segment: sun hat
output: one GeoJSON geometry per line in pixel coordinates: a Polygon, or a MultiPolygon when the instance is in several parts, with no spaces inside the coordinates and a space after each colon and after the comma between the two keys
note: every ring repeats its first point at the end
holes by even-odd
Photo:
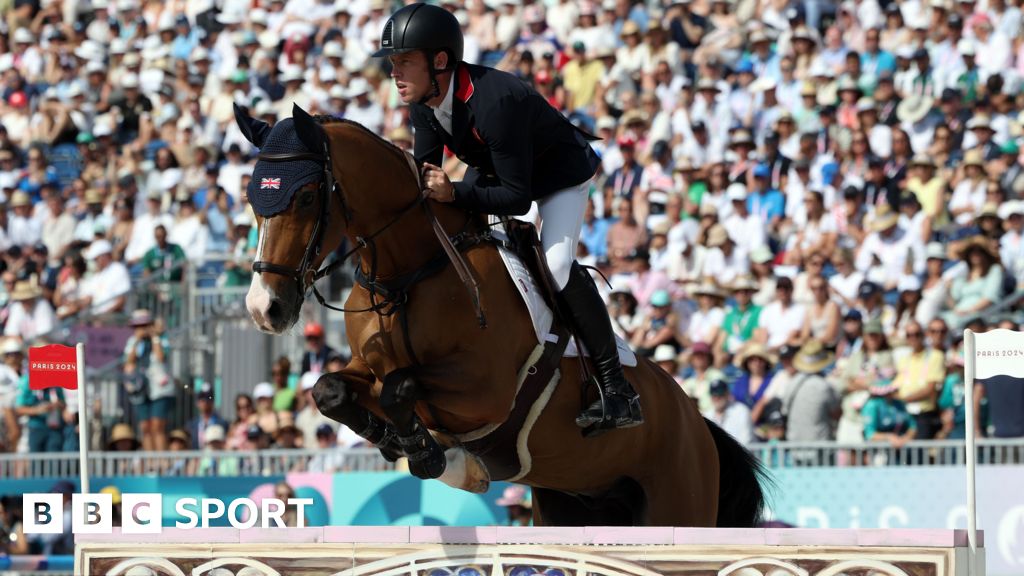
{"type": "Polygon", "coordinates": [[[692,290],[692,294],[695,298],[703,295],[710,296],[721,299],[725,299],[725,294],[719,289],[717,285],[712,282],[706,282],[703,282],[692,290]]]}
{"type": "Polygon", "coordinates": [[[722,246],[726,244],[730,239],[727,231],[724,226],[720,224],[717,224],[709,230],[707,235],[706,246],[710,248],[722,246]]]}
{"type": "Polygon", "coordinates": [[[830,351],[818,340],[809,340],[796,354],[793,365],[799,371],[810,374],[815,374],[820,372],[833,363],[834,359],[834,354],[830,351]]]}
{"type": "Polygon", "coordinates": [[[25,301],[37,298],[42,295],[42,293],[38,285],[33,282],[27,281],[16,282],[15,286],[10,295],[10,300],[15,301],[25,301]]]}
{"type": "Polygon", "coordinates": [[[108,448],[112,449],[116,444],[118,442],[124,440],[130,440],[134,449],[138,447],[140,444],[136,437],[132,426],[124,423],[119,423],[113,427],[110,438],[108,442],[108,448]]]}
{"type": "Polygon", "coordinates": [[[890,208],[888,204],[884,204],[877,209],[874,218],[872,219],[870,227],[872,231],[877,232],[886,230],[898,224],[899,218],[899,214],[890,208]]]}
{"type": "Polygon", "coordinates": [[[764,359],[770,367],[777,362],[777,358],[768,350],[766,346],[758,342],[751,341],[747,343],[735,359],[734,364],[738,367],[746,369],[747,361],[752,358],[757,357],[764,359]]]}
{"type": "Polygon", "coordinates": [[[667,344],[661,344],[655,348],[652,360],[655,362],[661,362],[676,361],[677,355],[674,346],[667,344]]]}
{"type": "Polygon", "coordinates": [[[224,428],[220,425],[215,424],[206,428],[204,432],[204,440],[207,445],[213,442],[223,442],[225,439],[225,433],[224,428]]]}
{"type": "Polygon", "coordinates": [[[273,398],[274,394],[274,388],[272,384],[268,382],[261,382],[254,387],[253,394],[253,398],[256,400],[263,398],[273,398]]]}
{"type": "Polygon", "coordinates": [[[112,254],[112,246],[109,241],[103,239],[92,242],[83,255],[86,260],[93,260],[103,255],[112,254]]]}

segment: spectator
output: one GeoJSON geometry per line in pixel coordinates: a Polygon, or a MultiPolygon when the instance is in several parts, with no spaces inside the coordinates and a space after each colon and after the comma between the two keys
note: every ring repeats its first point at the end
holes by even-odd
{"type": "Polygon", "coordinates": [[[809,279],[809,287],[814,300],[807,308],[800,339],[803,343],[811,339],[821,341],[827,348],[835,348],[839,340],[841,318],[839,305],[829,297],[829,285],[823,276],[818,275],[809,279]]]}
{"type": "MultiPolygon", "coordinates": [[[[188,432],[182,429],[174,429],[168,435],[168,447],[171,452],[177,452],[192,450],[192,440],[188,432]]],[[[189,474],[191,466],[195,464],[189,459],[181,457],[176,457],[170,460],[168,467],[162,473],[162,475],[173,477],[185,476],[189,474]]]]}
{"type": "Polygon", "coordinates": [[[160,190],[149,192],[146,198],[146,212],[141,215],[136,216],[123,256],[125,263],[132,266],[141,261],[156,244],[157,239],[156,230],[158,226],[163,227],[165,236],[167,229],[171,227],[173,223],[168,215],[163,212],[161,206],[163,195],[160,190]]]}
{"type": "Polygon", "coordinates": [[[782,402],[783,410],[787,420],[787,440],[809,442],[826,441],[834,438],[834,422],[839,413],[839,400],[832,387],[822,375],[834,363],[835,357],[820,341],[810,340],[799,349],[793,361],[794,366],[799,373],[787,387],[786,394],[782,402]]]}
{"type": "Polygon", "coordinates": [[[181,282],[183,275],[183,266],[186,259],[185,253],[181,246],[169,242],[167,228],[162,224],[157,224],[154,229],[155,244],[142,256],[141,263],[144,276],[148,277],[152,276],[162,283],[181,282]]]}
{"type": "Polygon", "coordinates": [[[206,448],[208,444],[206,436],[207,429],[214,427],[220,428],[220,442],[225,441],[224,433],[227,423],[216,411],[214,407],[214,390],[210,384],[204,382],[196,389],[197,417],[190,423],[188,431],[193,443],[191,448],[196,449],[206,448]]]}
{"type": "Polygon", "coordinates": [[[83,300],[87,269],[87,263],[80,253],[65,257],[65,266],[61,273],[61,277],[55,290],[54,301],[57,306],[56,315],[57,319],[63,320],[79,313],[84,309],[86,305],[83,300]]]}
{"type": "Polygon", "coordinates": [[[305,471],[316,473],[330,473],[342,471],[345,464],[345,453],[337,448],[337,436],[333,427],[329,424],[323,423],[318,426],[315,432],[316,440],[315,447],[320,449],[310,460],[305,471]]]}
{"type": "Polygon", "coordinates": [[[83,255],[87,261],[96,261],[96,270],[86,279],[82,289],[83,294],[82,298],[83,306],[95,314],[104,315],[122,312],[127,302],[126,295],[131,289],[131,281],[128,271],[123,264],[113,259],[111,243],[105,240],[95,240],[83,255]]]}
{"type": "Polygon", "coordinates": [[[935,435],[935,439],[952,440],[966,439],[966,401],[972,401],[975,405],[975,413],[979,415],[976,432],[977,437],[983,437],[980,414],[981,388],[975,387],[975,398],[968,400],[965,396],[964,367],[964,358],[961,350],[952,362],[947,364],[947,375],[938,399],[938,407],[941,412],[941,427],[935,435]]]}
{"type": "Polygon", "coordinates": [[[884,378],[890,379],[895,376],[895,365],[889,345],[884,334],[881,322],[876,319],[868,322],[863,327],[863,343],[847,357],[838,362],[833,373],[841,400],[841,415],[838,422],[836,437],[840,443],[860,443],[864,438],[864,423],[862,409],[870,396],[868,389],[872,383],[884,378]]]}
{"type": "Polygon", "coordinates": [[[256,424],[255,409],[253,398],[247,394],[241,393],[236,396],[236,417],[228,429],[227,433],[226,448],[229,450],[238,450],[243,448],[246,442],[246,435],[249,427],[256,424]]]}
{"type": "Polygon", "coordinates": [[[750,444],[753,440],[753,428],[749,408],[744,404],[736,401],[732,396],[728,383],[719,379],[710,385],[710,394],[713,408],[703,415],[717,424],[742,444],[750,444]]]}
{"type": "Polygon", "coordinates": [[[682,387],[682,381],[679,377],[679,370],[676,349],[670,345],[664,344],[658,346],[654,351],[652,357],[652,361],[668,374],[682,387]]]}
{"type": "Polygon", "coordinates": [[[162,334],[148,310],[140,309],[132,312],[129,324],[135,331],[126,343],[124,352],[125,358],[124,370],[129,401],[135,409],[134,417],[140,423],[143,449],[147,451],[167,451],[166,426],[172,415],[176,391],[173,379],[168,373],[167,358],[170,343],[162,334]]]}
{"type": "Polygon", "coordinates": [[[671,298],[666,290],[660,290],[651,295],[651,308],[649,313],[645,314],[633,334],[632,344],[639,354],[650,357],[658,346],[667,344],[674,346],[676,342],[676,332],[679,322],[677,314],[673,312],[671,298]]]}
{"type": "Polygon", "coordinates": [[[802,305],[793,302],[793,281],[787,277],[777,278],[775,285],[776,299],[765,306],[760,314],[754,340],[765,345],[772,350],[776,350],[785,345],[798,345],[806,314],[806,308],[802,305]]]}
{"type": "Polygon", "coordinates": [[[952,331],[960,331],[970,316],[983,311],[998,300],[1002,293],[1004,277],[998,254],[991,241],[978,235],[963,242],[958,248],[957,259],[967,262],[968,270],[966,276],[955,279],[950,287],[947,305],[951,310],[944,314],[943,318],[952,331]]]}
{"type": "Polygon", "coordinates": [[[531,525],[532,517],[532,501],[527,497],[526,487],[515,485],[506,488],[502,497],[498,499],[494,502],[499,506],[505,507],[508,514],[507,525],[512,526],[527,526],[531,525]]]}
{"type": "Polygon", "coordinates": [[[762,397],[770,386],[773,375],[772,368],[776,361],[775,356],[767,350],[765,346],[756,342],[750,342],[736,358],[735,365],[742,370],[742,375],[735,380],[732,385],[732,395],[736,401],[752,409],[762,397]]]}
{"type": "Polygon", "coordinates": [[[865,438],[870,442],[887,442],[893,447],[898,449],[903,447],[908,442],[914,439],[916,430],[915,420],[907,410],[905,404],[897,398],[898,387],[892,380],[884,379],[873,382],[869,389],[871,397],[865,404],[862,410],[865,424],[864,428],[865,438]]]}
{"type": "Polygon", "coordinates": [[[716,366],[724,366],[728,358],[736,355],[753,338],[755,330],[759,323],[759,318],[762,308],[752,303],[752,298],[757,289],[757,285],[750,276],[741,276],[731,286],[733,297],[735,303],[725,315],[717,335],[715,344],[716,366]]]}
{"type": "MultiPolygon", "coordinates": [[[[58,452],[62,450],[64,439],[63,431],[64,421],[61,415],[64,408],[63,388],[54,387],[37,390],[31,390],[27,377],[23,377],[20,382],[15,412],[18,417],[28,417],[27,429],[28,435],[28,451],[33,453],[58,452]]],[[[4,345],[5,364],[20,373],[23,371],[24,355],[21,344],[14,340],[9,339],[4,345]]]]}
{"type": "Polygon", "coordinates": [[[684,380],[682,384],[684,391],[698,402],[698,407],[702,413],[706,412],[712,409],[710,390],[711,383],[725,377],[720,370],[713,367],[711,346],[703,342],[695,342],[691,348],[689,355],[689,362],[690,370],[689,374],[684,380]]]}
{"type": "Polygon", "coordinates": [[[271,378],[275,389],[273,401],[273,410],[276,412],[291,412],[295,410],[296,398],[295,390],[290,387],[289,383],[291,363],[287,357],[281,356],[274,363],[271,369],[271,378]]]}
{"type": "Polygon", "coordinates": [[[200,459],[195,470],[195,475],[225,477],[238,476],[240,469],[240,464],[238,458],[224,455],[225,445],[225,434],[224,427],[220,424],[212,424],[203,429],[204,454],[200,459]]]}
{"type": "Polygon", "coordinates": [[[304,329],[304,334],[306,345],[306,350],[303,355],[301,367],[303,374],[310,372],[323,372],[325,366],[328,358],[337,352],[334,349],[327,345],[323,326],[315,322],[309,322],[304,329]]]}
{"type": "Polygon", "coordinates": [[[274,390],[273,385],[268,382],[262,382],[257,384],[253,391],[253,399],[256,404],[256,424],[267,434],[274,435],[277,431],[279,427],[279,419],[278,414],[273,408],[273,404],[274,390]]]}
{"type": "Polygon", "coordinates": [[[30,342],[40,336],[47,334],[55,328],[56,322],[54,310],[48,301],[41,298],[42,292],[38,286],[28,281],[24,281],[16,284],[13,291],[9,296],[11,303],[4,329],[4,335],[10,337],[19,337],[30,342]]]}

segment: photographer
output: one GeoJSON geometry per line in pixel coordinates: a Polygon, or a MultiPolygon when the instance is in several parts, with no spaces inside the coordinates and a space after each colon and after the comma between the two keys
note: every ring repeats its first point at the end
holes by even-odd
{"type": "Polygon", "coordinates": [[[124,370],[126,391],[129,402],[135,410],[136,420],[141,423],[142,446],[145,451],[167,451],[166,425],[174,405],[175,386],[166,368],[166,356],[169,345],[166,339],[162,337],[162,329],[155,325],[150,312],[146,310],[136,310],[131,314],[130,324],[135,331],[126,344],[124,370]]]}

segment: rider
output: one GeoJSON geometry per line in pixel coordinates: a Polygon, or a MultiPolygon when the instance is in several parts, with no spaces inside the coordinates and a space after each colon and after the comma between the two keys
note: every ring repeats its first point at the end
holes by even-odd
{"type": "Polygon", "coordinates": [[[624,377],[608,313],[590,274],[574,261],[591,180],[601,163],[588,142],[591,137],[580,131],[524,82],[504,72],[463,62],[463,35],[455,15],[437,6],[415,2],[400,9],[386,22],[375,57],[388,57],[401,102],[411,105],[411,119],[415,131],[414,156],[424,169],[424,192],[427,197],[478,212],[496,215],[524,215],[537,200],[541,222],[541,241],[565,311],[592,358],[603,400],[588,407],[576,421],[581,426],[595,425],[598,429],[635,427],[643,422],[638,395],[624,377]],[[445,146],[469,167],[462,181],[452,182],[440,167],[445,146]]]}

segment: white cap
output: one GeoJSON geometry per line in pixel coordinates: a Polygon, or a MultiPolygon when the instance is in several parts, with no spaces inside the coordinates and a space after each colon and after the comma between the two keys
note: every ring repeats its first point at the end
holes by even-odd
{"type": "Polygon", "coordinates": [[[255,386],[253,393],[253,398],[257,400],[261,398],[273,398],[274,394],[274,386],[268,382],[261,382],[255,386]]]}
{"type": "Polygon", "coordinates": [[[653,361],[656,362],[675,361],[677,356],[674,347],[665,343],[654,348],[653,361]]]}
{"type": "Polygon", "coordinates": [[[123,54],[127,52],[128,45],[127,41],[121,38],[115,38],[110,41],[109,50],[110,54],[123,54]]]}
{"type": "Polygon", "coordinates": [[[356,77],[351,79],[348,86],[348,95],[353,98],[359,95],[365,94],[369,92],[369,85],[365,78],[360,77],[356,77]]]}
{"type": "Polygon", "coordinates": [[[205,48],[201,46],[195,48],[192,52],[189,57],[189,61],[193,63],[205,60],[210,60],[210,56],[209,51],[205,48]]]}
{"type": "Polygon", "coordinates": [[[263,116],[269,114],[277,115],[277,110],[272,103],[265,99],[261,99],[254,107],[254,115],[257,117],[263,116]]]}
{"type": "Polygon", "coordinates": [[[118,10],[123,11],[133,10],[138,8],[139,4],[137,0],[118,0],[117,5],[118,10]]]}
{"type": "Polygon", "coordinates": [[[337,85],[332,86],[328,92],[329,98],[342,99],[347,99],[348,97],[347,93],[344,87],[336,84],[337,85]]]}
{"type": "Polygon", "coordinates": [[[317,372],[307,372],[302,375],[300,382],[300,386],[303,391],[307,390],[312,389],[320,378],[321,374],[317,372]]]}
{"type": "Polygon", "coordinates": [[[748,190],[744,184],[737,182],[729,185],[726,192],[727,198],[731,201],[746,200],[748,194],[748,190]]]}
{"type": "Polygon", "coordinates": [[[108,123],[104,122],[96,122],[92,132],[94,137],[103,137],[112,135],[113,131],[111,127],[108,123]]]}
{"type": "Polygon", "coordinates": [[[596,124],[596,130],[609,129],[614,129],[616,126],[616,120],[611,116],[603,116],[598,118],[596,124]]]}
{"type": "Polygon", "coordinates": [[[233,217],[232,221],[235,226],[252,226],[253,222],[251,217],[248,211],[242,211],[233,217]]]}
{"type": "Polygon", "coordinates": [[[917,291],[921,290],[922,286],[921,280],[917,276],[909,275],[903,275],[898,282],[897,289],[899,292],[910,291],[917,291]]]}
{"type": "Polygon", "coordinates": [[[102,255],[108,254],[112,253],[112,246],[109,241],[102,239],[93,242],[85,252],[84,257],[88,260],[92,260],[102,255]]]}
{"type": "Polygon", "coordinates": [[[139,79],[137,74],[128,72],[124,74],[121,79],[121,86],[126,89],[135,88],[139,88],[139,79]]]}
{"type": "Polygon", "coordinates": [[[0,350],[0,354],[4,354],[23,353],[23,347],[21,342],[16,337],[9,337],[4,342],[0,350]]]}
{"type": "Polygon", "coordinates": [[[337,74],[334,68],[328,66],[320,68],[318,73],[319,81],[324,83],[331,82],[335,82],[337,79],[337,74]]]}
{"type": "Polygon", "coordinates": [[[976,53],[974,42],[970,40],[965,38],[960,40],[957,45],[957,49],[961,55],[966,56],[974,56],[976,53]]]}
{"type": "Polygon", "coordinates": [[[70,99],[84,95],[80,85],[76,82],[70,85],[66,93],[66,98],[70,99]]]}
{"type": "Polygon", "coordinates": [[[304,81],[304,75],[302,70],[298,67],[292,66],[282,72],[280,79],[280,83],[286,83],[294,81],[304,81]]]}
{"type": "Polygon", "coordinates": [[[207,427],[204,432],[204,439],[207,444],[216,441],[225,441],[225,432],[223,426],[215,424],[207,427]]]}
{"type": "Polygon", "coordinates": [[[333,57],[338,58],[343,58],[344,54],[343,48],[340,43],[334,42],[333,41],[325,44],[323,48],[322,54],[325,58],[329,58],[333,57]]]}
{"type": "Polygon", "coordinates": [[[91,4],[92,10],[106,9],[109,7],[109,3],[105,0],[92,0],[91,4]]]}
{"type": "Polygon", "coordinates": [[[268,21],[268,15],[266,10],[257,8],[251,11],[249,15],[249,19],[251,23],[256,24],[266,25],[268,21]]]}
{"type": "Polygon", "coordinates": [[[33,34],[26,28],[19,28],[14,31],[13,38],[14,43],[30,43],[34,42],[35,38],[33,34]]]}

